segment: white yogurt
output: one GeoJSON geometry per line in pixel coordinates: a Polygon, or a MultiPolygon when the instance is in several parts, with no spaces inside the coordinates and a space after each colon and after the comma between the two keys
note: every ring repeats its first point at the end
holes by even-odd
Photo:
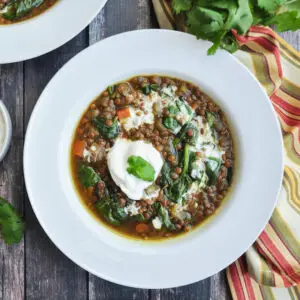
{"type": "Polygon", "coordinates": [[[133,200],[141,200],[144,196],[144,190],[148,187],[153,184],[161,170],[163,164],[163,160],[160,153],[154,148],[151,144],[141,140],[139,141],[132,141],[124,139],[118,138],[108,154],[107,159],[108,166],[111,176],[114,181],[129,198],[133,200]],[[155,171],[155,177],[153,182],[146,181],[142,180],[127,172],[128,164],[128,158],[133,155],[141,157],[148,162],[152,166],[155,171]]]}

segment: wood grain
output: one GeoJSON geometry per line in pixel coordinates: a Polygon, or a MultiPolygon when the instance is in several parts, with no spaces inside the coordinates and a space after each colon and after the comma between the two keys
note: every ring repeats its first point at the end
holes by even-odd
{"type": "MultiPolygon", "coordinates": [[[[53,300],[70,299],[85,299],[87,295],[87,273],[72,262],[57,249],[45,234],[38,222],[30,206],[28,199],[26,199],[25,208],[25,214],[27,226],[25,237],[25,260],[26,264],[25,281],[25,293],[26,299],[49,299],[53,300]]],[[[40,94],[53,75],[71,58],[87,46],[87,32],[84,31],[74,39],[59,49],[41,57],[25,62],[24,76],[25,80],[24,87],[25,115],[24,115],[26,126],[33,108],[40,94]]],[[[55,115],[52,120],[55,121],[55,115]]]]}
{"type": "MultiPolygon", "coordinates": [[[[23,127],[23,63],[7,65],[0,65],[0,98],[6,105],[12,118],[13,134],[12,143],[8,154],[2,163],[0,163],[0,196],[5,198],[10,202],[23,214],[24,195],[24,188],[22,167],[23,143],[24,132],[23,127]]],[[[18,245],[10,246],[6,245],[0,240],[0,299],[18,300],[24,298],[24,239],[18,245]]]]}
{"type": "Polygon", "coordinates": [[[282,37],[291,45],[298,51],[300,51],[300,30],[299,30],[295,32],[290,31],[281,33],[280,34],[281,38],[282,37]]]}

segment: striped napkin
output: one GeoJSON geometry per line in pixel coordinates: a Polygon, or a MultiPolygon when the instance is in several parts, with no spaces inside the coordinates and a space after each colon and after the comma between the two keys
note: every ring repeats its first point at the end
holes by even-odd
{"type": "MultiPolygon", "coordinates": [[[[285,165],[283,182],[278,203],[268,224],[257,240],[245,254],[227,268],[227,276],[233,299],[281,299],[285,300],[292,299],[300,299],[300,54],[296,51],[268,27],[252,26],[246,36],[235,36],[241,47],[234,55],[253,72],[268,94],[274,106],[281,125],[285,151],[285,165]]],[[[174,16],[168,0],[152,0],[160,27],[185,31],[184,20],[174,16]]]]}

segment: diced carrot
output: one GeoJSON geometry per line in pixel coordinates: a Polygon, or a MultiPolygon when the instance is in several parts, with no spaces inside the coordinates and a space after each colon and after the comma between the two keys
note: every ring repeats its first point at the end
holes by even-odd
{"type": "Polygon", "coordinates": [[[130,117],[131,116],[130,112],[130,108],[128,107],[124,107],[126,108],[123,108],[117,111],[117,115],[119,119],[119,120],[130,117]]]}
{"type": "Polygon", "coordinates": [[[76,140],[74,143],[73,150],[73,154],[80,157],[84,157],[83,156],[84,149],[86,145],[85,141],[81,140],[76,140]]]}
{"type": "Polygon", "coordinates": [[[136,232],[141,233],[145,233],[149,231],[149,226],[147,224],[143,223],[138,223],[136,226],[136,232]]]}
{"type": "Polygon", "coordinates": [[[197,107],[199,105],[195,102],[194,101],[191,105],[191,107],[194,111],[197,107]]]}

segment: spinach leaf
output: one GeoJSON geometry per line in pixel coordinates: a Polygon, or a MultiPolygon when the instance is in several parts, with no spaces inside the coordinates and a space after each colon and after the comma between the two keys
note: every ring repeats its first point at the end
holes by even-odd
{"type": "Polygon", "coordinates": [[[171,185],[173,181],[171,177],[171,168],[167,162],[165,162],[162,168],[161,172],[160,185],[162,188],[166,186],[171,185]]]}
{"type": "Polygon", "coordinates": [[[179,110],[180,111],[185,114],[191,116],[193,113],[193,111],[189,105],[185,102],[183,97],[180,97],[180,100],[176,100],[176,104],[179,110]]]}
{"type": "Polygon", "coordinates": [[[157,215],[158,213],[158,211],[161,205],[160,202],[156,201],[158,202],[154,202],[152,205],[152,209],[156,212],[157,215]]]}
{"type": "Polygon", "coordinates": [[[110,223],[114,225],[119,226],[120,225],[120,221],[113,216],[112,208],[107,204],[109,203],[103,202],[97,202],[96,204],[96,208],[97,208],[99,212],[101,212],[106,220],[110,223]]]}
{"type": "Polygon", "coordinates": [[[113,85],[107,87],[107,92],[108,90],[109,95],[113,95],[113,94],[115,90],[115,86],[113,85]]]}
{"type": "Polygon", "coordinates": [[[9,245],[13,244],[18,243],[21,241],[24,231],[24,223],[18,213],[15,209],[9,202],[4,199],[0,197],[0,219],[1,235],[5,243],[9,245]]]}
{"type": "Polygon", "coordinates": [[[174,142],[175,145],[179,143],[180,142],[184,142],[194,146],[196,143],[199,136],[199,132],[197,127],[192,123],[188,123],[184,125],[179,133],[178,133],[174,142]],[[193,134],[188,134],[188,132],[190,132],[193,134]]]}
{"type": "Polygon", "coordinates": [[[139,214],[134,216],[136,220],[136,221],[141,222],[145,221],[145,218],[143,214],[139,214]]]}
{"type": "Polygon", "coordinates": [[[104,193],[95,206],[97,210],[101,213],[106,220],[110,223],[117,226],[121,224],[121,221],[127,220],[128,216],[126,212],[125,213],[124,207],[120,207],[119,200],[117,194],[113,193],[109,193],[108,189],[106,188],[105,187],[104,193]]]}
{"type": "Polygon", "coordinates": [[[220,171],[221,165],[221,160],[215,157],[208,157],[206,163],[206,173],[208,177],[209,178],[208,183],[209,186],[214,185],[217,180],[220,171]]]}
{"type": "Polygon", "coordinates": [[[192,151],[190,152],[189,163],[189,169],[188,171],[190,174],[193,168],[193,164],[196,160],[196,152],[192,151]]]}
{"type": "Polygon", "coordinates": [[[178,114],[180,110],[178,108],[176,105],[169,105],[167,109],[170,116],[171,115],[172,117],[176,117],[176,114],[178,114]]]}
{"type": "Polygon", "coordinates": [[[158,209],[158,214],[166,228],[168,228],[170,230],[174,230],[176,229],[175,225],[171,222],[169,215],[168,210],[160,204],[159,211],[158,209]]]}
{"type": "Polygon", "coordinates": [[[117,119],[114,119],[114,120],[111,126],[107,126],[104,118],[95,118],[93,121],[94,124],[97,129],[103,138],[108,139],[112,139],[116,138],[119,134],[120,132],[120,128],[117,119]]]}
{"type": "Polygon", "coordinates": [[[149,84],[147,85],[146,85],[142,87],[142,91],[145,95],[149,95],[151,92],[152,91],[157,91],[159,87],[157,84],[149,84]]]}
{"type": "Polygon", "coordinates": [[[177,120],[173,118],[169,117],[167,117],[163,119],[163,125],[168,129],[174,132],[175,131],[176,131],[180,126],[177,120]]]}
{"type": "Polygon", "coordinates": [[[171,132],[176,133],[179,131],[182,126],[183,125],[180,125],[177,119],[179,116],[181,119],[181,124],[185,124],[185,123],[189,122],[193,115],[193,112],[189,105],[182,99],[178,100],[177,98],[174,103],[170,104],[167,108],[168,112],[168,116],[163,118],[163,122],[164,126],[170,130],[171,132]]]}
{"type": "Polygon", "coordinates": [[[183,166],[182,175],[185,175],[187,173],[189,166],[190,156],[189,145],[187,144],[185,144],[184,151],[183,162],[183,166]]]}
{"type": "Polygon", "coordinates": [[[29,13],[35,8],[40,6],[44,1],[45,0],[15,0],[10,2],[0,11],[0,15],[6,19],[11,20],[15,20],[24,16],[29,13]]]}
{"type": "Polygon", "coordinates": [[[173,202],[177,203],[182,201],[182,197],[187,191],[192,181],[190,177],[187,173],[189,166],[189,159],[190,153],[188,144],[186,144],[184,148],[183,155],[181,159],[181,163],[183,170],[180,176],[174,181],[171,176],[172,171],[171,168],[167,162],[164,163],[161,173],[160,184],[161,188],[164,188],[164,194],[167,199],[173,202]]]}
{"type": "Polygon", "coordinates": [[[93,186],[100,181],[101,181],[101,177],[100,176],[93,168],[84,164],[82,164],[79,169],[78,173],[81,184],[86,188],[92,187],[93,186]]]}
{"type": "Polygon", "coordinates": [[[128,216],[125,211],[124,208],[115,206],[113,209],[112,213],[115,218],[121,221],[122,221],[126,220],[128,216]]]}
{"type": "Polygon", "coordinates": [[[216,118],[215,114],[209,111],[207,111],[206,114],[206,119],[210,128],[213,129],[215,124],[216,118]]]}
{"type": "Polygon", "coordinates": [[[127,168],[127,172],[132,175],[145,181],[149,181],[150,182],[154,181],[155,177],[155,171],[151,164],[149,163],[140,156],[135,156],[133,155],[128,158],[128,163],[129,167],[127,168]]]}
{"type": "Polygon", "coordinates": [[[162,221],[163,225],[167,228],[171,230],[175,230],[176,229],[175,225],[171,222],[168,211],[165,207],[162,206],[160,202],[155,202],[152,204],[152,208],[154,211],[154,215],[157,215],[162,221]]]}
{"type": "Polygon", "coordinates": [[[172,202],[179,203],[183,200],[182,198],[186,192],[187,192],[189,187],[192,182],[191,178],[186,174],[177,178],[173,183],[166,188],[165,187],[164,193],[167,199],[171,200],[172,202]]]}

